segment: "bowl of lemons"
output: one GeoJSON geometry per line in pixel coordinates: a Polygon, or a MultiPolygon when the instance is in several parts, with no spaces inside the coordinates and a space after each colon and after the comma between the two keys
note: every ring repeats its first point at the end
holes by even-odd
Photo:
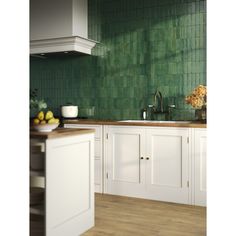
{"type": "Polygon", "coordinates": [[[33,126],[32,124],[33,129],[34,129],[40,132],[50,132],[55,129],[59,126],[60,122],[58,118],[54,118],[53,112],[52,111],[42,112],[44,111],[39,111],[35,118],[33,120],[33,126]]]}

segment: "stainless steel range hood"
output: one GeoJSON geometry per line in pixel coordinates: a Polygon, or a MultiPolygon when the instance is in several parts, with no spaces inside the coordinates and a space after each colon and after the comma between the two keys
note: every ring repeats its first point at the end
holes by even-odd
{"type": "Polygon", "coordinates": [[[90,54],[92,49],[96,44],[97,42],[88,38],[88,11],[87,0],[39,0],[30,0],[30,54],[39,54],[73,52],[75,53],[90,54]]]}

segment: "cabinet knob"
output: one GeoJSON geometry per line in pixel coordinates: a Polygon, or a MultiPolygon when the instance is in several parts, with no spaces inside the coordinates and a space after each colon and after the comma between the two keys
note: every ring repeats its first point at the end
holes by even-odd
{"type": "Polygon", "coordinates": [[[141,157],[139,158],[142,160],[145,158],[141,157]]]}
{"type": "Polygon", "coordinates": [[[146,160],[149,160],[149,157],[146,157],[146,160]]]}

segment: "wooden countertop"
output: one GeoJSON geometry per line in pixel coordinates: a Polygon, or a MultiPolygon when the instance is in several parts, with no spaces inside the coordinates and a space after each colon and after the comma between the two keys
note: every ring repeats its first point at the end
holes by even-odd
{"type": "Polygon", "coordinates": [[[130,126],[142,126],[169,127],[179,127],[198,128],[206,128],[208,124],[194,121],[192,121],[189,123],[171,123],[173,122],[157,123],[148,121],[142,122],[132,121],[129,122],[109,120],[99,120],[93,119],[95,120],[85,119],[70,119],[66,120],[66,118],[63,122],[65,123],[63,124],[76,124],[95,125],[111,125],[130,126]]]}
{"type": "Polygon", "coordinates": [[[31,129],[30,132],[30,138],[48,139],[64,137],[69,136],[83,134],[93,133],[96,131],[92,129],[88,129],[72,128],[56,128],[56,129],[50,132],[39,132],[35,130],[31,129]]]}

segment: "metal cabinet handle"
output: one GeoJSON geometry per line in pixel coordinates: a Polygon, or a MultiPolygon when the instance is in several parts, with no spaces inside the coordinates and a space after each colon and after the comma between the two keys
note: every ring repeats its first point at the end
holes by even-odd
{"type": "Polygon", "coordinates": [[[146,160],[149,160],[149,157],[146,157],[146,160]]]}

